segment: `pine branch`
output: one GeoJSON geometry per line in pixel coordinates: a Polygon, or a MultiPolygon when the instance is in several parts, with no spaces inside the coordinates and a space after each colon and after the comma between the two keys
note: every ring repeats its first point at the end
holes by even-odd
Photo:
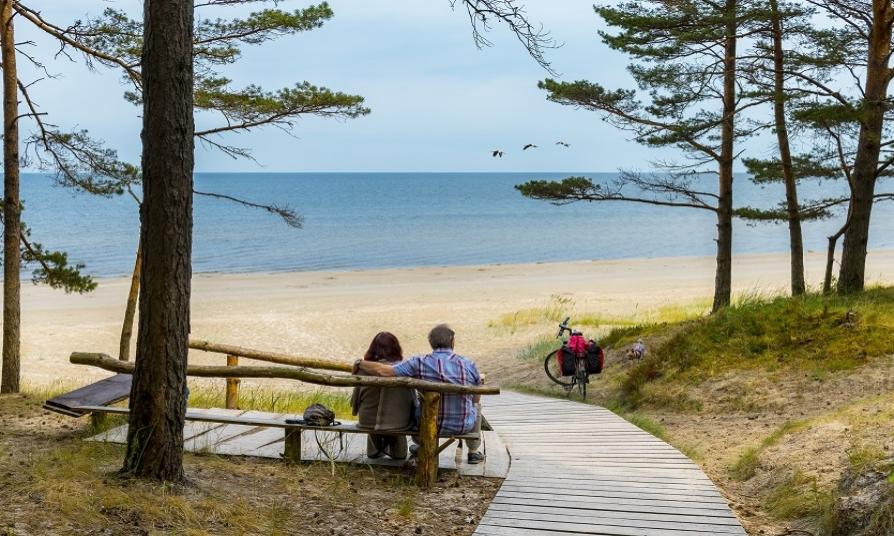
{"type": "MultiPolygon", "coordinates": [[[[531,57],[543,68],[552,75],[559,76],[546,58],[545,50],[558,48],[563,45],[556,42],[542,26],[536,26],[530,22],[523,6],[515,0],[461,0],[465,8],[471,25],[473,40],[478,48],[490,47],[493,43],[485,36],[492,28],[492,21],[496,21],[506,24],[531,57]]],[[[455,9],[458,0],[449,0],[451,7],[455,9]]]]}
{"type": "Polygon", "coordinates": [[[636,174],[624,173],[618,180],[603,184],[593,183],[591,179],[584,177],[569,177],[559,181],[533,180],[514,187],[527,198],[547,201],[555,205],[564,205],[579,201],[596,202],[627,202],[669,207],[692,208],[716,212],[717,208],[704,200],[703,196],[717,199],[715,194],[687,190],[682,183],[674,184],[670,178],[658,178],[648,179],[636,174]],[[622,190],[629,185],[637,186],[642,193],[654,193],[665,197],[650,197],[638,195],[628,195],[622,190]]]}
{"type": "Polygon", "coordinates": [[[273,204],[267,205],[251,202],[225,194],[198,191],[194,189],[193,193],[197,195],[226,200],[248,207],[264,210],[279,217],[289,226],[295,228],[303,228],[303,218],[289,207],[273,204]]]}

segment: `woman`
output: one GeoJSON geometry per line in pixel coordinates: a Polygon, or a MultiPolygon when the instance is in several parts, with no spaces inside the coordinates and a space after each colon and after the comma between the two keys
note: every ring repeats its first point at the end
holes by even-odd
{"type": "MultiPolygon", "coordinates": [[[[414,428],[415,408],[415,394],[411,389],[399,388],[385,388],[370,386],[355,387],[352,396],[352,414],[358,416],[359,427],[382,431],[395,431],[410,430],[414,428]]],[[[402,350],[397,337],[388,332],[380,332],[373,339],[365,355],[363,360],[392,364],[402,361],[402,350]]],[[[405,459],[407,455],[407,441],[405,436],[369,434],[367,444],[367,455],[371,458],[378,458],[384,454],[393,459],[405,459]]]]}

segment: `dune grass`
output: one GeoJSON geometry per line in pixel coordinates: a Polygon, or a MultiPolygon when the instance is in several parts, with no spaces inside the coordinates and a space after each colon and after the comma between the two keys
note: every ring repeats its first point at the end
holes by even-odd
{"type": "Polygon", "coordinates": [[[777,519],[786,520],[809,518],[817,519],[821,518],[829,512],[833,503],[833,496],[830,491],[821,489],[818,485],[816,479],[807,475],[796,468],[792,473],[781,479],[772,489],[764,501],[764,508],[777,519]]]}
{"type": "MultiPolygon", "coordinates": [[[[239,391],[239,409],[253,410],[276,413],[301,415],[310,404],[319,403],[331,408],[340,419],[351,417],[350,391],[318,389],[306,390],[291,390],[258,386],[242,386],[239,391]]],[[[189,407],[200,408],[220,408],[225,407],[225,392],[223,387],[217,387],[204,382],[190,386],[189,407]]]]}
{"type": "Polygon", "coordinates": [[[567,316],[566,312],[573,307],[573,301],[571,297],[560,295],[553,295],[545,306],[519,310],[511,313],[507,313],[488,323],[488,327],[501,329],[513,333],[523,327],[541,324],[553,323],[558,324],[567,316]]]}
{"type": "Polygon", "coordinates": [[[641,331],[651,325],[680,322],[700,318],[710,311],[710,301],[700,300],[684,304],[672,304],[649,310],[639,311],[627,316],[611,315],[578,309],[572,297],[554,294],[544,306],[525,309],[504,314],[488,323],[488,327],[513,334],[523,327],[542,326],[551,333],[555,326],[567,317],[571,318],[570,324],[576,328],[592,328],[605,331],[629,329],[633,331],[641,331]]]}
{"type": "Polygon", "coordinates": [[[786,370],[800,370],[820,380],[829,374],[859,367],[874,358],[894,353],[894,337],[889,336],[894,326],[894,288],[876,288],[855,297],[824,296],[814,294],[798,298],[750,296],[713,315],[668,327],[649,325],[617,330],[602,340],[615,343],[641,336],[669,333],[661,344],[649,350],[648,357],[629,371],[621,383],[620,395],[624,403],[634,407],[643,402],[643,386],[660,381],[694,385],[732,370],[755,369],[770,373],[786,370]]]}
{"type": "Polygon", "coordinates": [[[518,352],[517,357],[522,360],[531,361],[542,361],[546,355],[555,350],[561,346],[561,342],[554,337],[544,337],[528,345],[518,352]]]}

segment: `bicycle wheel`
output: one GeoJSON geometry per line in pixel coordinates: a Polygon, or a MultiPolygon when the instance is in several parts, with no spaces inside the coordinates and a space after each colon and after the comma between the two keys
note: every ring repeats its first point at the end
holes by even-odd
{"type": "Polygon", "coordinates": [[[575,375],[578,391],[582,399],[586,400],[586,394],[588,379],[588,375],[586,367],[586,359],[578,359],[576,366],[576,373],[575,375]]]}
{"type": "Polygon", "coordinates": [[[548,354],[544,360],[544,368],[547,375],[554,382],[565,387],[573,387],[575,376],[563,376],[557,357],[558,349],[557,349],[548,354]]]}

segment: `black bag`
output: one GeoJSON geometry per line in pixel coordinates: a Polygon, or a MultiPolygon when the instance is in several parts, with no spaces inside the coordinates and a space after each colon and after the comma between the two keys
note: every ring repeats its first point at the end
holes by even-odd
{"type": "Polygon", "coordinates": [[[603,349],[594,341],[590,340],[587,346],[587,350],[586,354],[587,360],[587,370],[588,374],[599,374],[603,371],[605,356],[603,349]]]}
{"type": "Polygon", "coordinates": [[[563,345],[557,352],[557,356],[556,356],[561,372],[561,376],[571,376],[575,374],[575,363],[576,359],[574,353],[567,345],[563,345]]]}
{"type": "Polygon", "coordinates": [[[303,419],[286,419],[286,424],[297,424],[311,426],[325,427],[338,425],[342,423],[335,420],[335,413],[327,407],[318,403],[314,403],[304,410],[303,419]]]}

